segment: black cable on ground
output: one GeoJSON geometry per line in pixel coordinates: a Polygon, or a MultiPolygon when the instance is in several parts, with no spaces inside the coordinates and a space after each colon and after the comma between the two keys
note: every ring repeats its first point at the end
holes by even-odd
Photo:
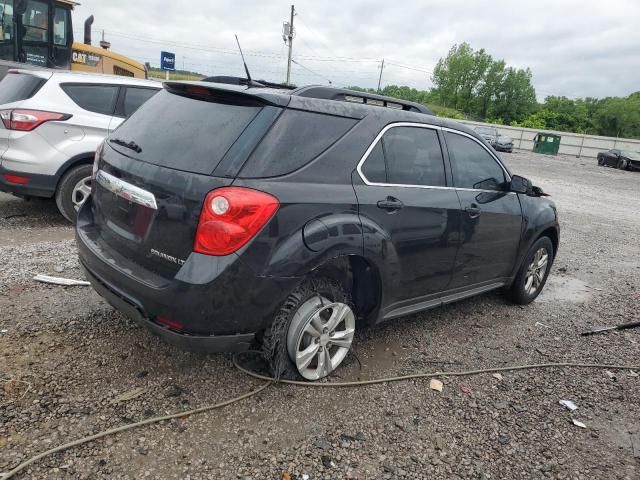
{"type": "Polygon", "coordinates": [[[309,382],[290,380],[278,380],[249,370],[239,364],[237,354],[232,360],[237,369],[254,378],[264,381],[261,386],[247,393],[223,402],[173,414],[152,418],[103,431],[93,435],[84,437],[48,450],[25,461],[8,472],[4,474],[1,480],[8,480],[35,462],[51,454],[59,452],[117,433],[135,428],[176,418],[188,416],[224,407],[256,395],[275,383],[279,383],[318,388],[328,388],[351,387],[403,381],[414,379],[454,376],[467,376],[490,373],[550,368],[589,368],[619,370],[640,370],[640,365],[608,365],[604,364],[571,362],[524,365],[449,372],[420,373],[370,380],[346,382],[309,382]]]}

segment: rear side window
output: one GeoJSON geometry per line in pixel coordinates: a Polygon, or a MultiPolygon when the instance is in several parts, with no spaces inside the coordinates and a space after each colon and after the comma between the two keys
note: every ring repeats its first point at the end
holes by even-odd
{"type": "Polygon", "coordinates": [[[388,130],[369,155],[361,168],[363,174],[370,183],[386,183],[399,185],[446,186],[444,160],[437,131],[432,129],[419,127],[395,127],[388,130]]]}
{"type": "Polygon", "coordinates": [[[261,110],[262,106],[253,104],[247,105],[211,102],[174,94],[164,90],[156,94],[110,136],[110,140],[134,141],[140,148],[139,153],[110,141],[111,147],[126,155],[156,165],[201,174],[211,174],[225,154],[261,110]]]}
{"type": "Polygon", "coordinates": [[[145,88],[127,87],[126,90],[124,102],[124,114],[127,118],[133,114],[139,107],[159,91],[156,89],[145,88]]]}
{"type": "Polygon", "coordinates": [[[306,165],[321,154],[335,143],[358,122],[354,119],[297,110],[285,110],[279,119],[255,150],[239,176],[246,178],[272,177],[288,174],[306,165]]]}
{"type": "Polygon", "coordinates": [[[120,87],[115,85],[90,85],[92,84],[72,85],[69,84],[60,86],[63,90],[77,105],[86,110],[97,113],[108,115],[113,115],[115,104],[120,87]]]}
{"type": "Polygon", "coordinates": [[[25,100],[31,98],[42,86],[45,82],[45,80],[32,75],[24,74],[20,74],[8,73],[0,83],[0,105],[25,100]]]}
{"type": "Polygon", "coordinates": [[[462,188],[500,191],[504,189],[505,178],[503,169],[484,147],[474,140],[462,135],[447,132],[446,137],[447,146],[451,157],[453,170],[453,178],[455,187],[462,188]]]}

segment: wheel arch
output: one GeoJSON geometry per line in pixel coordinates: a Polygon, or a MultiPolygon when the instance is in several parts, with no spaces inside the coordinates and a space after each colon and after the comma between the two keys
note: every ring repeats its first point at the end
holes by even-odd
{"type": "Polygon", "coordinates": [[[358,319],[367,323],[374,323],[380,309],[382,297],[382,283],[380,273],[373,263],[359,255],[352,254],[334,257],[326,261],[311,271],[312,275],[325,277],[340,283],[350,292],[358,319]]]}
{"type": "Polygon", "coordinates": [[[94,160],[95,152],[88,152],[80,154],[74,156],[69,159],[59,167],[55,175],[56,181],[56,192],[58,188],[61,180],[63,176],[73,168],[80,165],[92,164],[94,160]]]}

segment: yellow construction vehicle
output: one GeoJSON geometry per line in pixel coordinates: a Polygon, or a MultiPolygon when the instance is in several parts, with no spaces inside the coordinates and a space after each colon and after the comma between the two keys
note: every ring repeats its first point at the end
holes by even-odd
{"type": "Polygon", "coordinates": [[[109,42],[102,40],[99,47],[91,46],[91,26],[93,22],[93,15],[85,21],[84,43],[73,42],[73,28],[71,12],[78,3],[70,0],[0,0],[0,80],[9,68],[30,68],[30,66],[42,68],[65,69],[120,75],[142,78],[146,77],[145,65],[111,51],[109,42]]]}

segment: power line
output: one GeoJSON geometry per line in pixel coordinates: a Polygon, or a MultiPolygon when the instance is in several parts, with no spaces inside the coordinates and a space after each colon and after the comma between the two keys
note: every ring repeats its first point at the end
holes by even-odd
{"type": "Polygon", "coordinates": [[[292,62],[305,70],[306,70],[318,76],[319,77],[323,78],[329,82],[329,84],[330,84],[334,83],[328,78],[306,67],[298,62],[294,59],[292,59],[292,62]]]}

